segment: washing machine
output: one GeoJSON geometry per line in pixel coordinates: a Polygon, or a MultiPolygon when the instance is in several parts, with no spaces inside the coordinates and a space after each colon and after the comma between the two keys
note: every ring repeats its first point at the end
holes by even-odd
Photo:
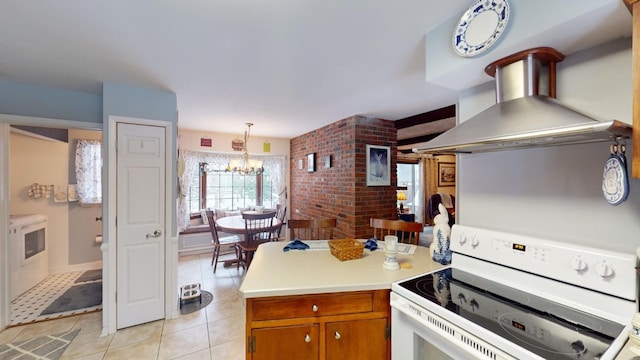
{"type": "Polygon", "coordinates": [[[45,279],[49,273],[48,246],[48,238],[47,231],[48,219],[46,215],[42,214],[27,214],[23,215],[11,215],[9,219],[9,250],[10,274],[10,293],[12,301],[25,292],[45,279]]]}

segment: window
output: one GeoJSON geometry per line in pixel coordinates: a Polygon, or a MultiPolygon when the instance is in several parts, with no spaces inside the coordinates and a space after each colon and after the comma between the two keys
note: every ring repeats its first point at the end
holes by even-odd
{"type": "Polygon", "coordinates": [[[101,182],[101,170],[102,166],[101,147],[101,141],[97,140],[89,140],[79,139],[76,147],[75,162],[75,166],[77,186],[76,185],[80,203],[87,204],[98,204],[102,203],[101,193],[102,189],[101,182]]]}
{"type": "Polygon", "coordinates": [[[178,230],[182,231],[187,228],[191,214],[199,212],[203,208],[217,208],[236,209],[259,205],[269,208],[275,208],[277,204],[286,204],[286,185],[287,157],[280,155],[252,155],[252,158],[263,161],[264,173],[260,176],[244,176],[224,171],[230,162],[238,159],[238,155],[225,153],[213,153],[184,150],[179,150],[178,159],[179,192],[178,205],[178,230]]]}
{"type": "Polygon", "coordinates": [[[246,208],[261,205],[267,208],[275,208],[278,202],[278,193],[267,168],[261,175],[247,175],[243,176],[232,172],[225,171],[225,166],[217,165],[210,165],[206,163],[200,163],[193,177],[188,195],[189,213],[196,213],[205,208],[233,209],[246,208]]]}

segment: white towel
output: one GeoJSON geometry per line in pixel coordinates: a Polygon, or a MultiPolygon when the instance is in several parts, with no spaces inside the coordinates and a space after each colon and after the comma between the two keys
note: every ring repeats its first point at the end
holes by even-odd
{"type": "Polygon", "coordinates": [[[442,204],[447,208],[453,208],[453,203],[450,194],[439,192],[441,193],[437,193],[440,195],[442,204]]]}
{"type": "Polygon", "coordinates": [[[37,183],[32,183],[28,189],[28,197],[31,198],[39,198],[43,197],[46,198],[50,198],[53,186],[54,185],[41,185],[37,183]]]}

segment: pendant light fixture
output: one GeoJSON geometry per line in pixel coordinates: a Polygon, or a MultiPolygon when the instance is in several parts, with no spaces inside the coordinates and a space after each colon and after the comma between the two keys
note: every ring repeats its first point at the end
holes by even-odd
{"type": "Polygon", "coordinates": [[[227,167],[226,171],[230,171],[238,174],[243,176],[248,175],[260,175],[264,170],[262,161],[259,160],[249,159],[248,146],[248,142],[250,134],[250,129],[253,125],[253,123],[246,123],[247,129],[245,130],[244,137],[243,156],[241,160],[241,165],[239,160],[233,160],[227,167]]]}

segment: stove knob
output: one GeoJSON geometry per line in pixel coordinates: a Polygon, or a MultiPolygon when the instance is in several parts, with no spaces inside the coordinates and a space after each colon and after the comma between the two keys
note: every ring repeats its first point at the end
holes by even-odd
{"type": "Polygon", "coordinates": [[[586,270],[587,270],[587,263],[579,256],[574,256],[571,261],[571,267],[577,272],[582,272],[586,270]]]}
{"type": "Polygon", "coordinates": [[[473,299],[470,301],[470,305],[473,312],[475,312],[479,307],[479,306],[478,302],[474,299],[473,299]]]}
{"type": "Polygon", "coordinates": [[[474,236],[475,237],[472,237],[471,241],[471,245],[474,249],[475,248],[479,245],[479,242],[478,238],[474,236]]]}
{"type": "Polygon", "coordinates": [[[582,355],[586,354],[587,350],[583,342],[579,340],[574,342],[570,345],[571,348],[577,356],[579,359],[582,355]]]}
{"type": "Polygon", "coordinates": [[[467,242],[467,238],[466,238],[465,234],[460,234],[459,240],[459,244],[462,245],[463,245],[467,242]]]}
{"type": "Polygon", "coordinates": [[[465,295],[462,293],[461,292],[458,296],[458,300],[461,305],[466,303],[467,302],[466,299],[465,295]]]}
{"type": "Polygon", "coordinates": [[[595,270],[597,274],[603,278],[613,277],[614,273],[614,269],[608,264],[604,261],[597,263],[595,269],[595,270]]]}

